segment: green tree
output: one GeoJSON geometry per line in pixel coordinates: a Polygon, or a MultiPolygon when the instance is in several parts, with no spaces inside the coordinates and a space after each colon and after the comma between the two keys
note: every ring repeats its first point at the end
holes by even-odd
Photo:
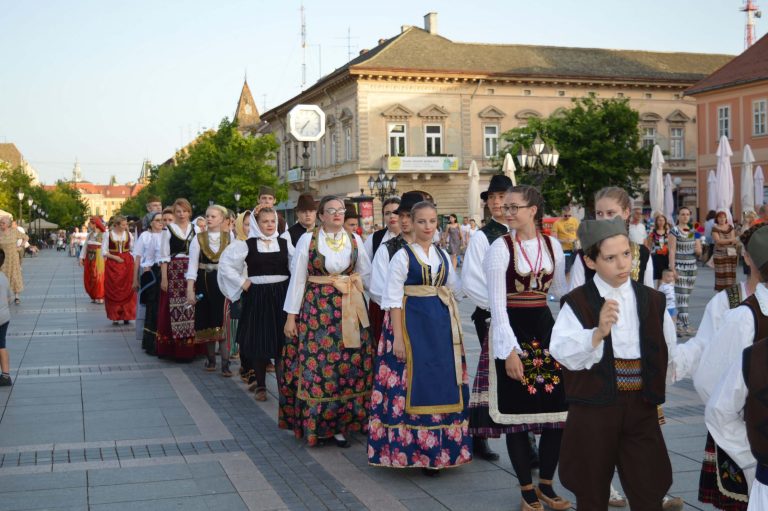
{"type": "Polygon", "coordinates": [[[244,136],[238,131],[236,123],[225,118],[221,122],[217,130],[204,133],[184,151],[177,153],[175,164],[158,166],[152,170],[150,182],[137,196],[125,202],[120,209],[121,213],[142,216],[145,212],[146,198],[151,195],[159,195],[164,205],[172,203],[176,198],[185,197],[195,206],[196,213],[201,213],[210,201],[235,209],[234,192],[239,191],[241,195],[240,206],[251,207],[257,203],[260,186],[265,185],[275,188],[278,201],[287,198],[287,187],[279,183],[274,167],[271,163],[279,146],[272,135],[256,137],[244,136]]]}
{"type": "Polygon", "coordinates": [[[24,197],[21,202],[22,210],[22,219],[26,220],[28,216],[28,206],[26,201],[30,196],[34,197],[39,194],[38,189],[43,190],[39,187],[32,186],[32,179],[21,167],[11,168],[6,164],[0,167],[0,208],[12,214],[15,219],[18,218],[20,202],[17,195],[18,191],[24,192],[24,197]]]}
{"type": "Polygon", "coordinates": [[[650,151],[640,147],[639,114],[630,107],[628,99],[612,99],[600,100],[592,96],[573,100],[574,107],[544,119],[531,119],[527,126],[512,129],[501,136],[510,144],[505,150],[515,156],[519,153],[521,146],[529,147],[537,133],[546,142],[555,146],[561,155],[555,174],[542,180],[535,175],[518,170],[519,182],[539,185],[546,200],[548,210],[553,213],[572,201],[582,204],[590,213],[594,208],[594,194],[600,189],[607,186],[618,186],[624,188],[632,195],[639,191],[639,181],[641,170],[650,168],[650,151]]]}
{"type": "Polygon", "coordinates": [[[64,181],[58,181],[52,190],[47,191],[47,205],[48,219],[52,222],[58,224],[61,229],[71,230],[75,227],[81,227],[84,225],[88,210],[87,205],[81,196],[79,191],[73,188],[71,184],[64,181]]]}

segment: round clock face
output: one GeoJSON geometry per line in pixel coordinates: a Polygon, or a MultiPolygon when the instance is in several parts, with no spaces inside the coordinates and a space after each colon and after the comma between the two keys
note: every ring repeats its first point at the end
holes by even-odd
{"type": "Polygon", "coordinates": [[[289,128],[292,135],[299,141],[317,141],[324,133],[324,117],[322,111],[314,105],[300,105],[291,110],[289,128]]]}

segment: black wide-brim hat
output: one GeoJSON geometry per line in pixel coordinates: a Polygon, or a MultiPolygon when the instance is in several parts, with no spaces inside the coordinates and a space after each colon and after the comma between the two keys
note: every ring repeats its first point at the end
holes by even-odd
{"type": "Polygon", "coordinates": [[[480,196],[483,201],[487,201],[488,194],[496,192],[506,192],[509,188],[513,186],[512,180],[504,174],[496,174],[492,176],[488,189],[480,194],[480,196]]]}
{"type": "Polygon", "coordinates": [[[430,193],[419,191],[411,191],[409,192],[405,192],[401,197],[400,203],[396,212],[396,214],[409,213],[414,205],[420,202],[427,201],[431,202],[436,205],[434,200],[430,193]]]}

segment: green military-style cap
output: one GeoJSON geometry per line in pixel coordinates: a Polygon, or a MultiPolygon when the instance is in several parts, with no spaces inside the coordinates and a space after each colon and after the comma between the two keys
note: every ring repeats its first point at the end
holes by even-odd
{"type": "Polygon", "coordinates": [[[747,244],[747,250],[753,262],[758,269],[763,267],[768,261],[768,226],[757,229],[752,235],[747,244]]]}
{"type": "Polygon", "coordinates": [[[577,234],[583,250],[586,250],[605,239],[618,235],[627,235],[626,225],[624,219],[619,216],[617,216],[610,220],[588,220],[582,221],[577,230],[577,234]]]}

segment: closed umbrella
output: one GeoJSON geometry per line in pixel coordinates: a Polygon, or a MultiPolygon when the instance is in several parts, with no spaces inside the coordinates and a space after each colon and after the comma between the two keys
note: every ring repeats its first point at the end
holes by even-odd
{"type": "Polygon", "coordinates": [[[740,188],[741,212],[747,212],[754,211],[755,207],[755,191],[753,171],[753,164],[755,159],[750,146],[748,144],[743,147],[743,158],[741,171],[740,188]]]}
{"type": "Polygon", "coordinates": [[[476,162],[473,160],[470,165],[468,172],[469,181],[468,198],[468,216],[476,221],[479,226],[482,217],[481,210],[479,184],[479,172],[476,162]]]}
{"type": "Polygon", "coordinates": [[[508,152],[505,156],[502,167],[503,174],[510,178],[512,182],[513,186],[517,186],[515,173],[516,169],[512,155],[508,152]]]}
{"type": "Polygon", "coordinates": [[[717,178],[714,170],[710,170],[708,175],[707,184],[707,210],[712,211],[716,210],[717,206],[717,178]]]}
{"type": "Polygon", "coordinates": [[[672,181],[671,175],[667,173],[664,179],[664,214],[669,221],[673,218],[674,208],[674,204],[673,191],[674,185],[672,181]]]}
{"type": "Polygon", "coordinates": [[[722,136],[719,143],[716,153],[717,157],[717,169],[716,173],[717,179],[717,206],[717,210],[723,210],[730,211],[733,204],[733,200],[734,188],[732,170],[730,159],[733,153],[727,138],[728,137],[722,136]]]}
{"type": "Polygon", "coordinates": [[[652,156],[649,180],[649,197],[652,214],[660,213],[664,211],[664,191],[663,168],[664,160],[661,149],[658,145],[654,145],[652,156]]]}
{"type": "Polygon", "coordinates": [[[757,166],[754,175],[755,201],[755,206],[758,207],[762,206],[764,203],[764,177],[763,170],[761,166],[757,166]]]}

